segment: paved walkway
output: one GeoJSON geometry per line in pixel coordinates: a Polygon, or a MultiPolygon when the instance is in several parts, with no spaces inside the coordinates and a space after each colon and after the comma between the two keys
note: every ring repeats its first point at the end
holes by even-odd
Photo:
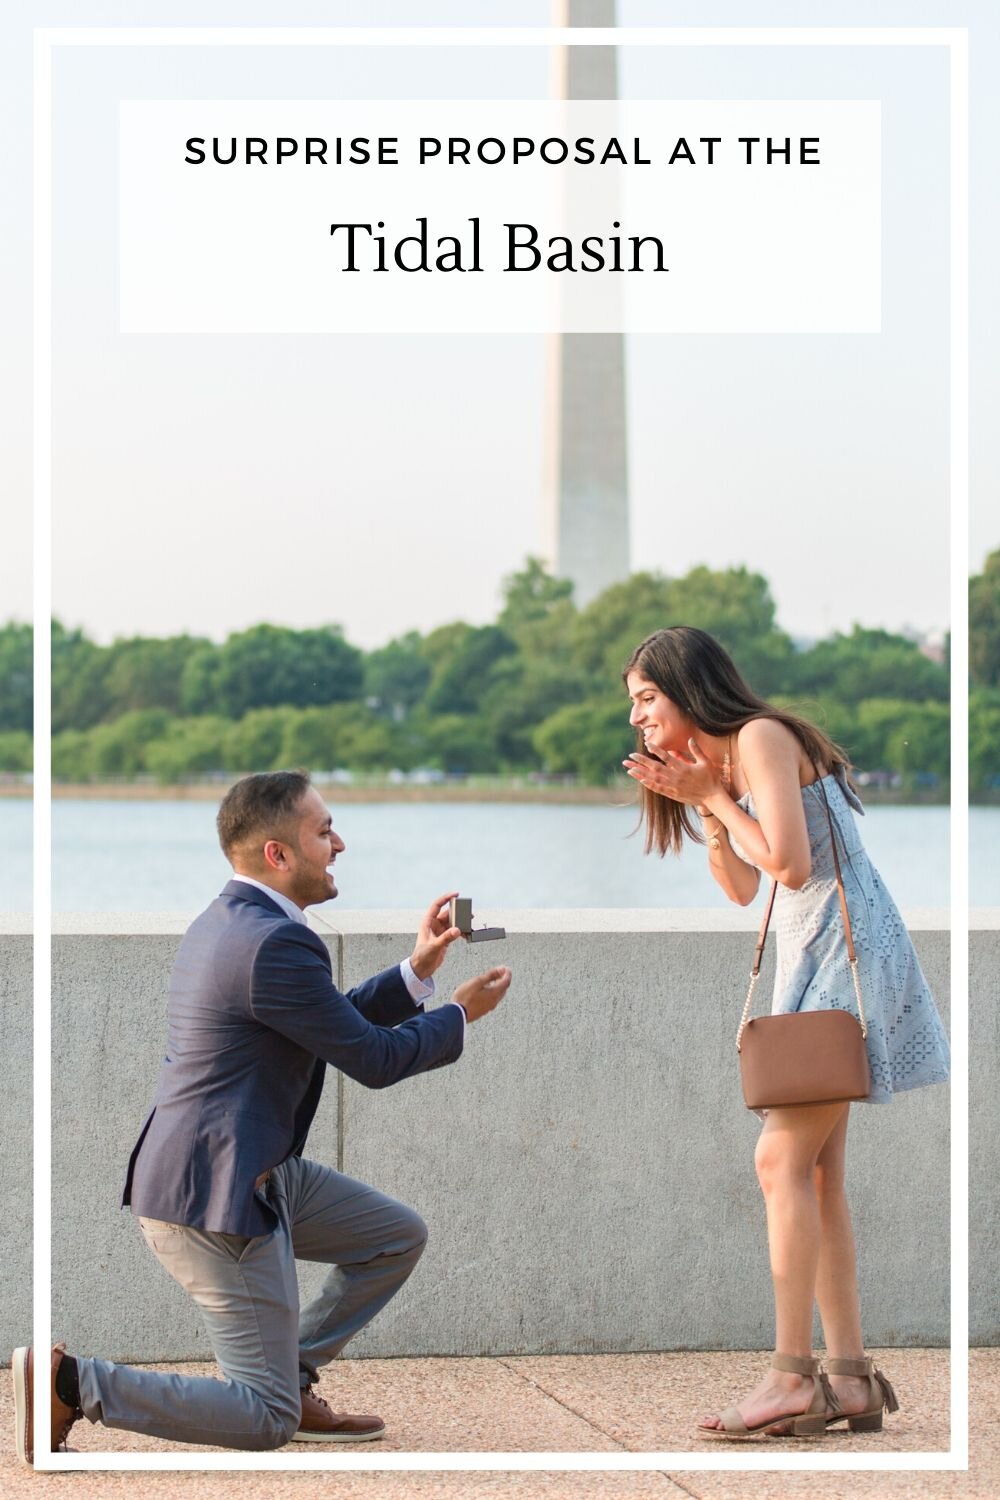
{"type": "MultiPolygon", "coordinates": [[[[824,1441],[785,1440],[752,1446],[704,1443],[691,1432],[700,1413],[718,1409],[752,1385],[766,1362],[761,1354],[689,1353],[472,1359],[342,1360],[324,1372],[320,1390],[335,1408],[381,1412],[389,1430],[378,1452],[711,1452],[905,1453],[948,1449],[948,1355],[942,1350],[892,1350],[879,1356],[900,1397],[901,1409],[879,1434],[849,1436],[841,1430],[824,1441]]],[[[662,1500],[685,1496],[703,1500],[879,1500],[884,1497],[1000,1497],[1000,1350],[974,1351],[971,1362],[973,1473],[894,1472],[829,1475],[818,1473],[632,1472],[401,1472],[335,1473],[91,1472],[37,1474],[16,1464],[7,1438],[0,1464],[0,1494],[7,1500],[72,1496],[72,1500],[172,1500],[176,1495],[188,1500],[314,1500],[495,1500],[662,1500]]],[[[173,1445],[80,1422],[70,1439],[79,1452],[167,1452],[173,1445]]],[[[5,1434],[11,1431],[11,1380],[7,1369],[0,1373],[0,1416],[5,1434]]],[[[282,1453],[316,1455],[317,1448],[292,1445],[282,1453]]],[[[214,1366],[165,1366],[211,1375],[214,1366]]]]}

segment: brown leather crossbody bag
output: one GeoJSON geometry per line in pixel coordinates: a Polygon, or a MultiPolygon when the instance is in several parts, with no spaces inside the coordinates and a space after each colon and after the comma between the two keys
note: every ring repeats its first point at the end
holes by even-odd
{"type": "Polygon", "coordinates": [[[843,1010],[817,1010],[753,1018],[749,1017],[778,884],[774,880],[757,941],[750,983],[736,1041],[745,1103],[752,1110],[866,1099],[872,1087],[866,1045],[867,1027],[857,969],[858,965],[829,801],[821,777],[817,779],[824,801],[831,839],[841,915],[846,938],[849,963],[858,1005],[859,1018],[843,1010]]]}

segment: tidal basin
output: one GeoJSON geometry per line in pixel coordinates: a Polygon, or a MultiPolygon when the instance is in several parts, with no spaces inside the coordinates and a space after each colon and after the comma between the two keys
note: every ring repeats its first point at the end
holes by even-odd
{"type": "MultiPolygon", "coordinates": [[[[455,888],[473,897],[478,917],[486,921],[490,908],[710,908],[727,904],[707,873],[704,852],[691,846],[679,859],[644,857],[633,806],[467,803],[337,803],[335,789],[328,793],[336,827],[348,846],[338,862],[339,909],[419,909],[438,893],[455,888]]],[[[64,798],[53,802],[53,896],[56,911],[197,911],[222,888],[228,869],[215,842],[213,802],[158,800],[99,800],[64,798]]],[[[900,908],[947,907],[949,900],[949,811],[946,807],[874,806],[862,821],[862,833],[873,859],[900,908]]],[[[0,799],[0,825],[9,855],[0,873],[0,899],[6,910],[28,910],[31,903],[31,805],[29,800],[0,799]]],[[[971,905],[1000,905],[1000,808],[976,807],[970,813],[971,905]]]]}

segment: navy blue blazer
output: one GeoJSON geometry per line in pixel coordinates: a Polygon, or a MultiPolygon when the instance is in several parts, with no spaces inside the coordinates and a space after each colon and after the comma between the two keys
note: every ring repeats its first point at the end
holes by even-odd
{"type": "Polygon", "coordinates": [[[254,1185],[260,1173],[302,1150],[318,1104],[328,1062],[367,1087],[380,1088],[456,1060],[461,1054],[465,1028],[459,1007],[446,1004],[425,1014],[411,999],[397,965],[344,994],[334,986],[328,948],[314,931],[286,916],[265,893],[240,881],[230,881],[217,899],[193,923],[182,940],[170,979],[167,1048],[152,1108],[131,1155],[122,1201],[137,1215],[250,1237],[271,1231],[277,1217],[254,1185]]]}

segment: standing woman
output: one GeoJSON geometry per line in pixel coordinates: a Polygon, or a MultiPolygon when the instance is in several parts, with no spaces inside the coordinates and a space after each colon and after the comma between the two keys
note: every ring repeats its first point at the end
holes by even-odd
{"type": "MultiPolygon", "coordinates": [[[[898,911],[861,843],[852,811],[864,811],[849,781],[847,757],[820,729],[794,715],[771,706],[751,691],[722,647],[705,631],[681,626],[655,632],[635,649],[623,673],[632,704],[630,718],[642,745],[623,765],[640,786],[647,851],[679,853],[685,836],[706,844],[711,874],[731,901],[747,906],[757,894],[761,870],[778,884],[772,921],[778,938],[773,1012],[857,1008],[837,893],[827,806],[836,832],[864,999],[872,1102],[888,1102],[894,1093],[948,1079],[948,1045],[935,1005],[898,911]]],[[[849,1102],[768,1109],[754,1158],[765,1201],[776,1314],[776,1353],[769,1373],[738,1405],[703,1420],[698,1430],[707,1438],[820,1434],[833,1422],[848,1420],[852,1430],[880,1430],[883,1410],[897,1409],[892,1388],[863,1351],[854,1240],[844,1181],[849,1102]],[[827,1353],[824,1372],[811,1354],[814,1299],[819,1307],[827,1353]]]]}

